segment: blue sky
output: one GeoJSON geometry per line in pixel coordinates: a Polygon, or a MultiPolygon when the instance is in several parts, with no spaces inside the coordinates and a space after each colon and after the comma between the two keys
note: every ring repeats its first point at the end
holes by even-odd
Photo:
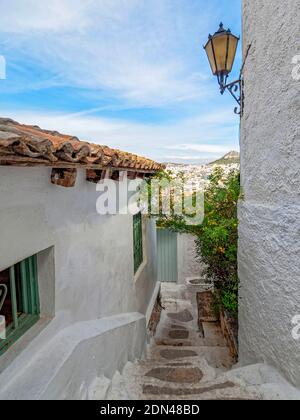
{"type": "MultiPolygon", "coordinates": [[[[13,118],[20,122],[35,124],[77,136],[81,139],[111,146],[150,157],[158,161],[191,162],[210,161],[233,149],[238,150],[239,118],[232,112],[236,104],[228,94],[221,97],[215,80],[212,75],[202,46],[206,42],[208,33],[216,30],[220,21],[239,36],[241,32],[240,0],[46,0],[0,0],[0,55],[5,56],[7,79],[0,81],[1,115],[13,118]]],[[[232,78],[237,77],[242,55],[239,50],[232,78]]]]}

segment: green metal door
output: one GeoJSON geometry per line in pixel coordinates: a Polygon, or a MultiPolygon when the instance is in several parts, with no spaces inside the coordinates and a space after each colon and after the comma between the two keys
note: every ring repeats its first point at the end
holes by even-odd
{"type": "Polygon", "coordinates": [[[158,280],[161,282],[173,282],[177,283],[178,279],[177,256],[177,234],[169,230],[163,229],[158,229],[157,232],[158,261],[158,280]]]}

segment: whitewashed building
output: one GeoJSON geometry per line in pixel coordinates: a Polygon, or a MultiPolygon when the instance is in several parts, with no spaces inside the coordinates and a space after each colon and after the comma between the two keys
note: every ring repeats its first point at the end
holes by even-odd
{"type": "Polygon", "coordinates": [[[0,339],[0,399],[88,399],[89,389],[98,377],[110,377],[128,361],[141,357],[147,341],[146,329],[158,293],[156,253],[156,229],[155,222],[140,215],[98,215],[96,208],[97,197],[96,183],[104,177],[112,179],[117,185],[121,170],[126,170],[130,179],[149,177],[162,167],[150,160],[116,150],[79,141],[75,138],[19,124],[7,119],[0,119],[0,269],[1,315],[6,319],[6,339],[0,339]]]}
{"type": "Polygon", "coordinates": [[[280,370],[288,379],[300,388],[300,346],[299,333],[300,297],[300,48],[299,44],[300,26],[300,4],[298,0],[243,0],[243,41],[244,57],[250,46],[249,54],[245,61],[243,76],[244,80],[244,109],[241,125],[241,172],[244,199],[240,201],[239,216],[240,221],[239,238],[239,275],[241,283],[240,318],[240,360],[242,364],[264,362],[280,370]]]}

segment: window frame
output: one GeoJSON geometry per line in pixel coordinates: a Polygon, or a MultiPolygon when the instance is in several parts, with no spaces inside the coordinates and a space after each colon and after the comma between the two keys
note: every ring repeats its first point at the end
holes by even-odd
{"type": "Polygon", "coordinates": [[[143,226],[142,213],[140,212],[133,216],[133,242],[134,264],[134,275],[136,275],[139,269],[142,265],[144,261],[144,257],[143,236],[143,226]]]}
{"type": "Polygon", "coordinates": [[[0,341],[0,356],[4,353],[40,319],[40,305],[38,280],[37,255],[34,255],[14,265],[9,268],[10,288],[11,297],[12,315],[13,321],[6,329],[6,339],[0,341]],[[20,272],[20,291],[17,290],[16,281],[16,275],[17,267],[20,272]]]}

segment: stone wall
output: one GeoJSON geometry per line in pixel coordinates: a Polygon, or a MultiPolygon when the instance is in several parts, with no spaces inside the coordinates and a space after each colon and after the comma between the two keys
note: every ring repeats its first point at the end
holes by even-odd
{"type": "Polygon", "coordinates": [[[245,52],[249,44],[252,44],[244,69],[245,90],[245,107],[241,127],[241,170],[244,199],[240,202],[239,211],[240,226],[239,231],[239,275],[241,283],[240,304],[240,361],[244,364],[256,362],[266,362],[281,370],[295,385],[300,386],[300,342],[292,339],[292,318],[300,312],[300,128],[300,81],[292,77],[295,56],[300,55],[299,38],[300,5],[298,0],[243,0],[243,47],[245,52]]]}

